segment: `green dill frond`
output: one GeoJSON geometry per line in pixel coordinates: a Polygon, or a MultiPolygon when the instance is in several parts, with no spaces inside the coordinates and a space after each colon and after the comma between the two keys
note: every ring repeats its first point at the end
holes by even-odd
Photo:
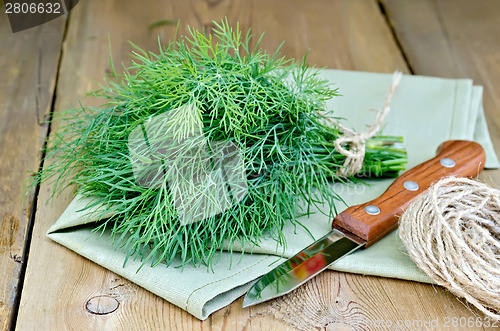
{"type": "MultiPolygon", "coordinates": [[[[115,245],[125,252],[125,261],[131,257],[169,265],[176,256],[182,264],[211,265],[224,245],[239,242],[245,247],[255,244],[265,235],[273,236],[279,246],[286,244],[282,230],[287,221],[302,226],[297,220],[300,215],[307,214],[311,205],[330,204],[329,216],[334,215],[334,202],[341,198],[332,190],[331,181],[342,180],[336,174],[346,158],[335,150],[332,142],[340,135],[337,128],[325,125],[317,111],[325,111],[325,102],[339,94],[302,60],[285,59],[278,52],[271,54],[257,46],[250,48],[251,35],[223,21],[216,24],[212,34],[190,28],[188,35],[159,49],[158,53],[146,52],[135,45],[131,63],[121,75],[116,75],[94,94],[106,100],[102,107],[82,107],[64,113],[65,124],[55,135],[46,155],[57,160],[36,176],[36,180],[55,182],[54,193],[72,185],[81,196],[93,198],[93,205],[103,204],[106,208],[101,215],[113,211],[114,215],[96,224],[95,232],[111,231],[115,245]]],[[[407,159],[404,150],[387,142],[399,142],[399,137],[376,137],[368,143],[363,173],[375,176],[395,176],[402,168],[407,159]]]]}

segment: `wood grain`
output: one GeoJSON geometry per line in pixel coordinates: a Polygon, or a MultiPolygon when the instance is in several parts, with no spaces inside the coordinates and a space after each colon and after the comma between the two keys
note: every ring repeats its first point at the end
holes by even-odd
{"type": "MultiPolygon", "coordinates": [[[[476,1],[460,0],[421,0],[417,1],[405,0],[381,0],[398,39],[415,74],[454,78],[472,78],[475,84],[484,86],[484,108],[490,133],[497,155],[500,155],[500,89],[500,27],[499,21],[500,13],[500,2],[495,0],[480,0],[476,1]]],[[[500,187],[500,171],[485,171],[481,177],[493,186],[500,187]]]]}
{"type": "MultiPolygon", "coordinates": [[[[474,316],[466,307],[445,291],[428,285],[404,281],[331,272],[325,272],[293,293],[275,301],[246,309],[241,308],[242,298],[201,322],[182,310],[46,238],[45,233],[56,220],[71,200],[68,192],[49,204],[44,204],[51,192],[51,186],[43,184],[40,189],[39,202],[31,245],[31,250],[17,323],[18,330],[150,330],[277,330],[322,328],[336,330],[344,328],[373,330],[384,329],[373,323],[382,320],[426,320],[446,316],[474,316]],[[109,314],[95,314],[86,309],[89,300],[98,296],[105,296],[116,299],[120,305],[109,314]]],[[[282,40],[287,40],[282,50],[285,55],[299,57],[311,48],[308,61],[319,66],[370,71],[391,72],[396,69],[408,70],[388,27],[375,1],[369,0],[263,1],[259,0],[183,1],[151,0],[128,2],[116,0],[100,1],[82,1],[71,13],[61,66],[55,112],[76,105],[77,99],[96,86],[108,70],[108,35],[112,47],[115,64],[123,61],[130,49],[126,39],[152,50],[156,50],[156,36],[164,42],[173,38],[175,27],[170,25],[147,29],[152,22],[168,19],[181,19],[180,34],[185,31],[185,24],[210,29],[212,19],[219,20],[227,16],[231,23],[239,21],[244,30],[252,25],[255,35],[267,30],[262,46],[270,50],[276,49],[282,40]]],[[[95,105],[99,102],[88,98],[82,101],[87,105],[95,105]]]]}
{"type": "Polygon", "coordinates": [[[417,197],[422,194],[433,184],[442,178],[449,176],[466,177],[476,177],[484,169],[486,155],[481,145],[473,141],[451,140],[441,144],[435,157],[416,166],[399,176],[382,195],[361,205],[352,206],[336,216],[333,223],[333,227],[354,235],[366,241],[366,248],[396,228],[398,224],[398,218],[417,197]],[[368,206],[375,206],[379,208],[379,214],[369,215],[364,208],[368,206]],[[418,185],[415,190],[405,189],[404,184],[408,181],[412,181],[418,185]],[[441,164],[441,159],[449,159],[455,162],[454,166],[448,167],[441,164]]]}
{"type": "MultiPolygon", "coordinates": [[[[52,189],[50,185],[42,185],[40,189],[39,200],[31,244],[31,251],[16,325],[18,330],[33,330],[128,329],[127,324],[138,329],[140,325],[147,324],[154,328],[157,323],[158,316],[145,314],[149,306],[156,308],[156,302],[169,307],[164,301],[70,251],[48,240],[45,233],[71,201],[70,192],[66,192],[53,201],[47,204],[52,189]],[[119,301],[119,308],[113,313],[101,315],[93,313],[87,309],[90,299],[100,295],[107,295],[119,301]]],[[[150,24],[161,19],[172,18],[171,6],[168,1],[159,2],[153,0],[138,2],[127,2],[126,7],[123,1],[81,1],[70,13],[67,35],[63,47],[57,90],[57,97],[54,107],[56,113],[69,108],[78,106],[79,99],[86,105],[99,105],[100,101],[89,97],[84,97],[86,93],[96,89],[106,75],[112,71],[109,62],[109,49],[112,49],[112,58],[118,71],[122,62],[127,60],[127,54],[132,51],[129,40],[144,48],[157,49],[157,35],[147,28],[150,24]]],[[[162,27],[162,33],[169,39],[174,38],[175,26],[167,25],[162,27]]],[[[154,308],[154,314],[163,314],[154,308]]],[[[53,129],[57,128],[56,122],[53,129]]]]}
{"type": "Polygon", "coordinates": [[[6,15],[2,9],[0,16],[0,44],[2,48],[0,59],[0,70],[2,81],[0,88],[0,280],[0,330],[7,330],[17,298],[17,290],[22,267],[25,259],[23,255],[26,237],[34,196],[34,189],[29,190],[27,197],[23,202],[23,184],[29,177],[28,171],[38,171],[41,157],[41,151],[49,127],[45,122],[50,110],[54,93],[56,76],[65,24],[65,18],[60,18],[41,26],[13,34],[6,15]]]}

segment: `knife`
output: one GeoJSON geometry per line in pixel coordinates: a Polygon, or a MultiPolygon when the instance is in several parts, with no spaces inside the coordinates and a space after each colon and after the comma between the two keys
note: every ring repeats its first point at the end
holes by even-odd
{"type": "Polygon", "coordinates": [[[449,176],[474,177],[484,168],[485,158],[485,152],[479,144],[471,141],[457,140],[450,140],[441,144],[437,151],[437,156],[409,170],[396,179],[382,195],[375,199],[366,203],[350,207],[335,217],[332,224],[332,231],[288,260],[278,266],[256,281],[246,294],[243,303],[243,307],[251,306],[287,294],[346,255],[360,248],[368,247],[395,229],[398,223],[398,218],[410,203],[441,178],[449,176]]]}

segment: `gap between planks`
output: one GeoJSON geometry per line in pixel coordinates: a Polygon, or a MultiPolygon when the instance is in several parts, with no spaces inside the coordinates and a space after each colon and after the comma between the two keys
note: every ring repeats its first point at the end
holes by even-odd
{"type": "MultiPolygon", "coordinates": [[[[34,225],[38,204],[38,198],[40,190],[40,184],[38,183],[35,187],[30,209],[30,213],[26,231],[25,239],[21,261],[21,267],[18,279],[18,283],[14,300],[9,320],[8,330],[15,330],[16,326],[19,309],[26,272],[34,225]]],[[[56,92],[59,78],[60,70],[64,48],[63,45],[66,39],[67,32],[71,14],[71,11],[67,11],[63,32],[63,35],[59,51],[59,57],[55,77],[55,81],[52,92],[52,95],[49,112],[46,120],[48,124],[45,138],[42,149],[42,152],[39,164],[38,171],[43,169],[46,153],[47,144],[51,134],[52,121],[57,94],[56,92]]]]}

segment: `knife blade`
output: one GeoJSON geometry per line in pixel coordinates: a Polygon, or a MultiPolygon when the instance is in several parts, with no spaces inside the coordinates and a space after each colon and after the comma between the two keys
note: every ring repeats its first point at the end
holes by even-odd
{"type": "Polygon", "coordinates": [[[350,207],[335,217],[332,223],[332,231],[275,268],[256,281],[246,294],[243,303],[243,308],[270,300],[290,292],[313,277],[344,256],[358,249],[368,247],[392,231],[397,227],[398,218],[410,203],[423,193],[435,182],[444,177],[451,176],[471,177],[475,176],[484,168],[485,158],[485,152],[479,144],[471,141],[459,140],[448,140],[439,146],[435,157],[418,165],[399,176],[382,195],[371,201],[358,205],[350,207]]]}

